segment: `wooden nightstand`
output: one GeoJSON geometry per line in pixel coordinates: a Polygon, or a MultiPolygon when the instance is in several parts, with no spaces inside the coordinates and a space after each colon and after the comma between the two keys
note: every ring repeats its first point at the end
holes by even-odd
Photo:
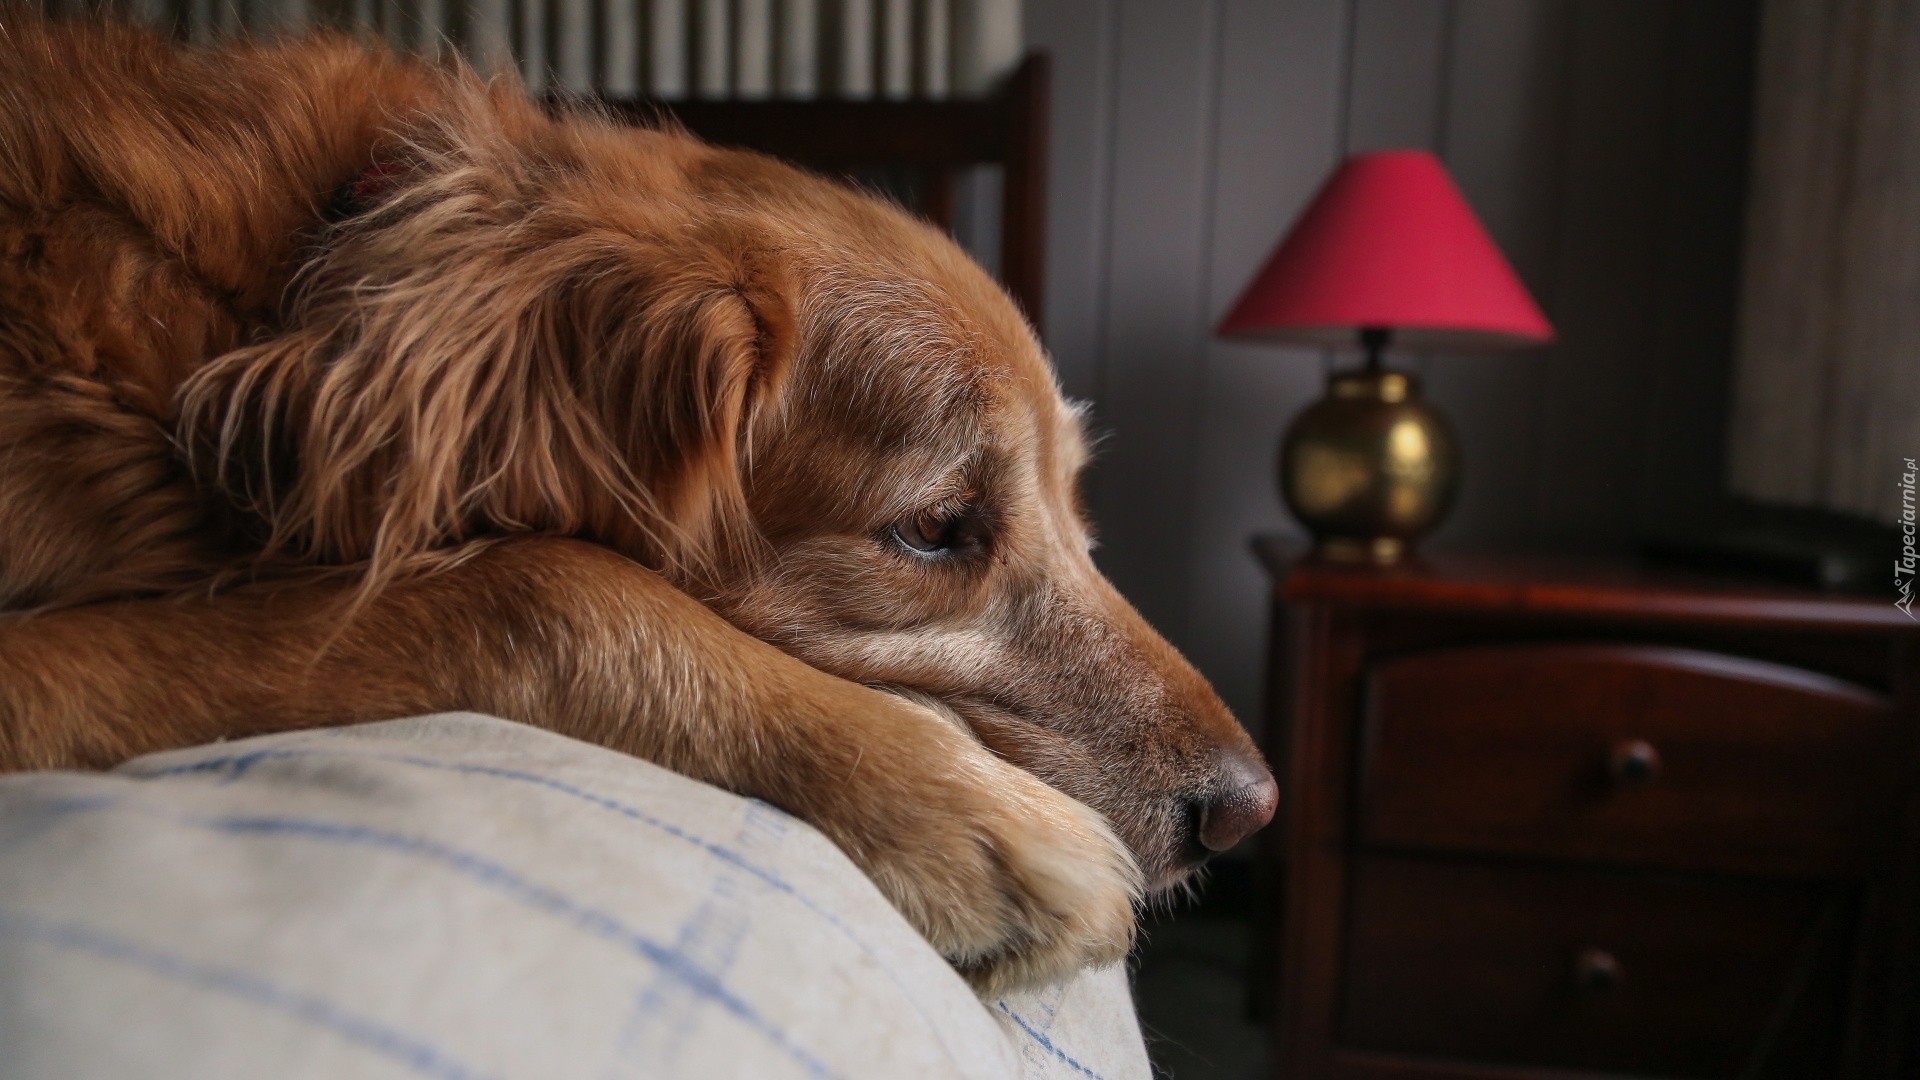
{"type": "Polygon", "coordinates": [[[1890,1078],[1915,1075],[1920,1003],[1916,878],[1920,878],[1920,626],[1887,603],[1653,573],[1626,561],[1444,555],[1405,569],[1379,570],[1316,564],[1265,540],[1256,545],[1276,581],[1269,753],[1284,792],[1264,857],[1282,873],[1276,984],[1278,1074],[1288,1078],[1496,1078],[1567,1076],[1890,1078]]]}

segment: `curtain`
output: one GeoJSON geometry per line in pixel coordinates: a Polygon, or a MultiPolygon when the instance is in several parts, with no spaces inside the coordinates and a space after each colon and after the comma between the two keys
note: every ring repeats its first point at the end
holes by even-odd
{"type": "Polygon", "coordinates": [[[1764,0],[1747,236],[1730,435],[1730,483],[1735,492],[1761,501],[1818,507],[1892,521],[1898,516],[1905,459],[1920,456],[1920,4],[1910,0],[1764,0]]]}

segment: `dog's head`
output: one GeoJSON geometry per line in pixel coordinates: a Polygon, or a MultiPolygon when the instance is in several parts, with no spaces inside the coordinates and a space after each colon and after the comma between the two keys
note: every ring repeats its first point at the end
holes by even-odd
{"type": "Polygon", "coordinates": [[[1098,572],[1077,488],[1089,457],[1078,411],[1067,404],[1030,329],[1003,292],[945,237],[896,210],[743,155],[716,155],[705,168],[712,199],[751,207],[759,190],[807,186],[804,228],[781,241],[795,340],[774,407],[758,409],[744,471],[746,499],[766,550],[744,573],[727,573],[712,591],[714,604],[736,624],[827,671],[929,701],[966,724],[988,747],[1104,813],[1134,850],[1154,885],[1172,885],[1211,850],[1225,849],[1269,820],[1275,788],[1251,741],[1200,676],[1098,572]]]}
{"type": "Polygon", "coordinates": [[[891,206],[759,156],[713,149],[680,135],[577,120],[551,124],[497,97],[413,141],[409,166],[378,205],[344,225],[311,267],[286,332],[258,351],[217,363],[195,392],[277,418],[264,445],[229,454],[228,488],[250,493],[281,545],[320,559],[385,562],[485,533],[543,528],[593,537],[659,569],[742,628],[823,670],[924,701],[969,727],[989,748],[1105,814],[1161,887],[1268,821],[1277,795],[1253,744],[1201,677],[1098,573],[1076,487],[1088,457],[1079,414],[1064,401],[1035,337],[1005,294],[947,238],[891,206]],[[298,476],[260,478],[298,460],[298,476]]]}

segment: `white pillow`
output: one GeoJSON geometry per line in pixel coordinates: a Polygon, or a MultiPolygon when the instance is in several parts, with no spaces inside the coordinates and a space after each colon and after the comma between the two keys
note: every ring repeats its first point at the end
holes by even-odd
{"type": "Polygon", "coordinates": [[[788,814],[610,751],[488,716],[447,714],[219,744],[141,758],[109,774],[37,773],[0,779],[0,1073],[15,1080],[85,1077],[274,1078],[466,1078],[981,1077],[1146,1078],[1150,1071],[1123,970],[1111,967],[1046,991],[982,1003],[829,841],[788,814]]]}

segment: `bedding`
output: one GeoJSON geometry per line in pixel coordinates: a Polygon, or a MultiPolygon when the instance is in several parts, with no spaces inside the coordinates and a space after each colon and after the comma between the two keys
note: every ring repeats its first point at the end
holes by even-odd
{"type": "Polygon", "coordinates": [[[1123,969],[1112,966],[1043,990],[981,1000],[838,849],[807,825],[777,810],[620,754],[495,717],[444,714],[222,743],[139,758],[108,773],[41,772],[0,778],[0,1071],[17,1080],[78,1076],[451,1078],[994,1077],[1146,1078],[1150,1071],[1123,969]]]}

